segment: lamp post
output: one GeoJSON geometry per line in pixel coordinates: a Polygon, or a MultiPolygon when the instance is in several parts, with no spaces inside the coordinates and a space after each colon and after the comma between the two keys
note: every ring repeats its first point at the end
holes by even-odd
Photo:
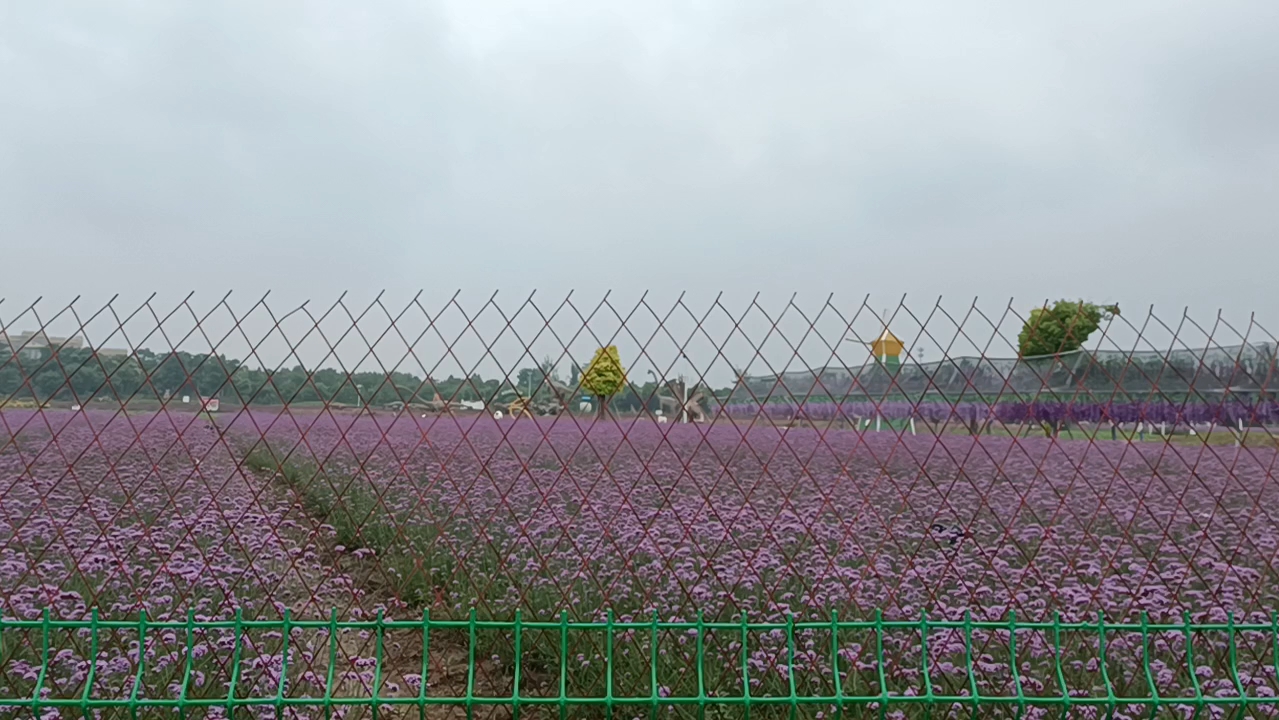
{"type": "MultiPolygon", "coordinates": [[[[689,415],[687,408],[689,393],[689,389],[687,385],[687,380],[683,374],[680,375],[681,387],[681,423],[689,423],[689,415]]],[[[680,357],[688,366],[692,370],[696,373],[696,368],[682,348],[680,351],[680,357]]]]}
{"type": "MultiPolygon", "coordinates": [[[[659,387],[658,378],[654,370],[651,368],[647,370],[647,374],[653,379],[654,387],[652,392],[649,397],[645,399],[645,409],[648,410],[649,404],[658,395],[659,387]]],[[[658,407],[654,412],[659,415],[662,411],[661,408],[660,399],[658,407]]]]}
{"type": "Polygon", "coordinates": [[[681,411],[680,416],[680,423],[688,423],[687,403],[688,393],[687,382],[684,375],[680,373],[679,377],[681,390],[680,407],[681,411]]]}

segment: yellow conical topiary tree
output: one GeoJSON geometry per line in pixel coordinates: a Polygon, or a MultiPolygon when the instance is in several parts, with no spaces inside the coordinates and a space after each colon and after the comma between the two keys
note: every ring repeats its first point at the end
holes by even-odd
{"type": "Polygon", "coordinates": [[[606,417],[609,399],[624,389],[627,379],[616,345],[598,349],[589,365],[584,369],[581,380],[581,388],[596,398],[596,417],[606,417]]]}

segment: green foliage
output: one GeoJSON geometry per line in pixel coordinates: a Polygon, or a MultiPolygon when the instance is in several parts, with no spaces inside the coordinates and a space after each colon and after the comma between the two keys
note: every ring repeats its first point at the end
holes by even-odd
{"type": "Polygon", "coordinates": [[[1119,307],[1115,305],[1101,306],[1081,301],[1059,300],[1050,307],[1037,308],[1032,311],[1019,335],[1019,354],[1023,357],[1054,355],[1071,352],[1079,349],[1103,321],[1119,315],[1119,307]]]}
{"type": "Polygon", "coordinates": [[[523,368],[518,371],[517,375],[516,384],[517,388],[526,394],[540,388],[544,380],[540,370],[532,368],[523,368]]]}
{"type": "Polygon", "coordinates": [[[399,402],[427,402],[438,394],[450,399],[486,400],[510,385],[499,379],[483,379],[478,376],[424,381],[421,377],[405,372],[346,372],[331,368],[311,369],[298,365],[291,368],[256,369],[223,355],[194,354],[183,351],[159,354],[142,348],[127,356],[94,356],[90,350],[67,348],[37,361],[19,362],[0,355],[0,398],[87,403],[94,400],[111,401],[130,399],[156,401],[169,395],[169,402],[180,406],[180,397],[220,397],[224,405],[241,401],[254,406],[323,401],[354,406],[363,402],[376,406],[399,402]]]}
{"type": "Polygon", "coordinates": [[[557,382],[561,381],[555,361],[547,354],[538,365],[538,368],[543,375],[557,382]]]}
{"type": "Polygon", "coordinates": [[[616,346],[609,346],[597,350],[590,364],[584,369],[581,380],[581,387],[587,392],[599,398],[608,398],[620,392],[626,384],[627,378],[616,346]]]}

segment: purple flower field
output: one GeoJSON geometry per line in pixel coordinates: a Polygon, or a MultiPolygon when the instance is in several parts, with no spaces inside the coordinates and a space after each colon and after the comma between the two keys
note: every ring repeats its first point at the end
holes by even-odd
{"type": "MultiPolygon", "coordinates": [[[[323,531],[296,509],[284,493],[241,471],[214,427],[192,415],[168,414],[126,417],[105,412],[73,413],[6,411],[0,445],[0,615],[12,619],[38,619],[46,608],[54,618],[82,619],[95,607],[103,619],[134,619],[143,611],[150,620],[227,619],[239,610],[243,617],[279,617],[285,608],[298,615],[321,615],[334,606],[360,613],[360,590],[322,559],[323,531]]],[[[95,692],[102,696],[127,696],[138,661],[136,637],[106,633],[95,673],[95,692]]],[[[0,664],[0,695],[30,694],[40,666],[39,635],[11,633],[4,639],[9,653],[0,664]]],[[[49,666],[46,691],[56,694],[82,687],[89,669],[87,633],[64,633],[52,640],[58,649],[49,666]]],[[[186,656],[183,640],[171,631],[147,638],[145,688],[155,694],[173,690],[186,656]]],[[[232,654],[230,633],[209,633],[192,646],[198,659],[192,696],[226,691],[220,686],[232,654]]],[[[245,652],[246,687],[273,688],[279,671],[279,639],[259,637],[245,652]]],[[[316,652],[304,642],[292,651],[298,657],[316,652]]]]}
{"type": "Polygon", "coordinates": [[[951,421],[987,421],[1008,424],[1031,422],[1039,423],[1069,421],[1074,422],[1131,424],[1142,423],[1177,425],[1198,424],[1219,424],[1233,427],[1240,423],[1273,425],[1279,422],[1279,403],[1271,401],[1247,403],[1234,401],[1213,403],[1199,402],[1126,402],[1046,401],[1036,400],[1028,402],[903,402],[803,402],[735,403],[723,407],[727,416],[739,419],[752,419],[761,414],[774,421],[801,419],[820,421],[865,419],[877,417],[892,420],[916,419],[936,423],[951,421]]]}
{"type": "Polygon", "coordinates": [[[995,618],[1014,608],[1025,617],[1045,617],[1054,610],[1076,619],[1104,611],[1116,621],[1146,610],[1152,618],[1179,619],[1181,614],[1269,609],[1279,592],[1274,560],[1279,546],[1279,528],[1270,514],[1279,493],[1271,475],[1276,455],[1272,450],[1028,439],[907,436],[886,432],[744,429],[730,425],[582,424],[480,419],[340,418],[254,415],[235,422],[229,435],[267,436],[277,453],[275,460],[319,462],[326,472],[313,485],[327,495],[366,484],[377,502],[376,520],[390,525],[396,542],[414,541],[418,553],[448,563],[441,581],[452,613],[472,607],[506,617],[517,607],[549,618],[562,609],[686,615],[700,609],[709,616],[823,616],[832,606],[862,616],[880,607],[888,617],[913,618],[923,609],[936,616],[958,617],[967,609],[995,618]]]}
{"type": "MultiPolygon", "coordinates": [[[[289,497],[239,469],[217,429],[195,415],[174,413],[134,417],[44,412],[16,435],[16,445],[0,455],[0,575],[5,615],[33,619],[47,606],[62,617],[81,617],[95,604],[104,617],[131,617],[144,610],[153,620],[181,619],[189,608],[200,617],[224,617],[236,607],[251,617],[265,612],[276,617],[286,606],[296,613],[325,613],[334,603],[350,605],[357,591],[343,577],[327,577],[318,554],[319,529],[292,509],[289,497]]],[[[18,412],[8,412],[5,424],[14,429],[27,422],[18,412]]]]}
{"type": "MultiPolygon", "coordinates": [[[[166,618],[251,616],[325,617],[334,606],[344,618],[364,618],[382,608],[392,616],[479,616],[600,619],[611,609],[619,620],[642,617],[773,620],[870,618],[878,608],[887,618],[1007,619],[1090,619],[1171,621],[1269,620],[1279,592],[1275,450],[1039,438],[899,436],[892,432],[652,423],[405,417],[253,412],[213,423],[193,416],[5,411],[0,456],[0,609],[5,617],[82,617],[95,605],[103,616],[166,618]]],[[[897,692],[920,686],[918,631],[885,637],[886,678],[897,692]]],[[[748,642],[753,684],[765,694],[784,678],[785,644],[765,634],[748,642]]],[[[796,675],[815,692],[830,683],[829,634],[807,633],[795,659],[796,675]]],[[[963,683],[963,640],[947,630],[927,639],[934,683],[963,683]]],[[[984,632],[981,691],[1009,692],[1008,633],[984,632]]],[[[618,635],[614,678],[646,693],[648,639],[618,635]]],[[[1044,672],[1052,653],[1044,633],[1029,633],[1017,639],[1027,691],[1054,692],[1044,672]]],[[[872,637],[838,637],[850,685],[878,683],[872,637]]],[[[162,693],[183,650],[179,638],[148,638],[148,682],[162,693]]],[[[103,692],[126,689],[139,650],[123,638],[100,663],[103,692]]],[[[300,693],[323,685],[315,655],[328,641],[319,632],[290,646],[300,693]]],[[[82,684],[87,664],[84,638],[67,637],[55,668],[58,688],[82,684]]],[[[688,639],[664,638],[662,667],[674,689],[692,682],[688,639]]],[[[1077,638],[1070,678],[1086,693],[1099,686],[1095,638],[1077,638]]],[[[1175,639],[1156,637],[1162,689],[1190,686],[1176,669],[1186,653],[1175,639]]],[[[1258,638],[1256,658],[1241,649],[1240,665],[1255,693],[1274,691],[1267,646],[1258,638]]],[[[707,655],[723,654],[728,669],[707,680],[732,693],[740,641],[710,634],[707,655]]],[[[602,639],[574,644],[582,688],[599,686],[602,639]]],[[[0,686],[28,687],[37,654],[20,648],[4,662],[0,686]]],[[[279,674],[278,638],[261,638],[253,682],[271,686],[279,674]]],[[[1197,650],[1205,691],[1234,691],[1211,648],[1197,650]]],[[[512,664],[509,636],[484,640],[495,677],[512,664]]],[[[207,684],[225,670],[225,637],[206,639],[207,684]]],[[[356,641],[350,651],[350,683],[369,683],[358,661],[369,649],[356,641]]],[[[1139,656],[1140,644],[1113,639],[1111,662],[1139,656]]]]}

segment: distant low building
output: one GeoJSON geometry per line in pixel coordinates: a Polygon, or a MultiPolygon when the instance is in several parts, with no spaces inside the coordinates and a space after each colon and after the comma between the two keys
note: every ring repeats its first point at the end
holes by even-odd
{"type": "Polygon", "coordinates": [[[892,351],[902,352],[894,337],[882,335],[871,344],[875,359],[860,366],[826,366],[752,376],[740,371],[731,396],[731,402],[789,401],[816,398],[865,400],[892,396],[919,397],[934,395],[978,401],[997,397],[1040,398],[1044,393],[1071,398],[1083,393],[1120,403],[1157,393],[1167,396],[1182,395],[1200,398],[1226,394],[1236,397],[1269,396],[1279,393],[1279,347],[1273,341],[1197,349],[1181,348],[1166,350],[1080,350],[1053,356],[1033,358],[970,356],[945,356],[938,362],[896,364],[892,351]]]}
{"type": "MultiPolygon", "coordinates": [[[[41,331],[27,331],[15,334],[0,333],[0,356],[9,355],[17,355],[21,361],[40,361],[54,351],[69,350],[80,350],[88,347],[84,338],[79,335],[64,337],[53,336],[41,331]]],[[[99,348],[93,351],[101,357],[117,357],[129,355],[130,350],[115,348],[99,348]]]]}
{"type": "Polygon", "coordinates": [[[82,349],[85,345],[84,339],[80,336],[73,336],[68,338],[51,336],[42,331],[29,331],[11,335],[0,332],[0,350],[6,351],[10,355],[16,354],[22,360],[38,361],[54,350],[71,349],[82,349]]]}

